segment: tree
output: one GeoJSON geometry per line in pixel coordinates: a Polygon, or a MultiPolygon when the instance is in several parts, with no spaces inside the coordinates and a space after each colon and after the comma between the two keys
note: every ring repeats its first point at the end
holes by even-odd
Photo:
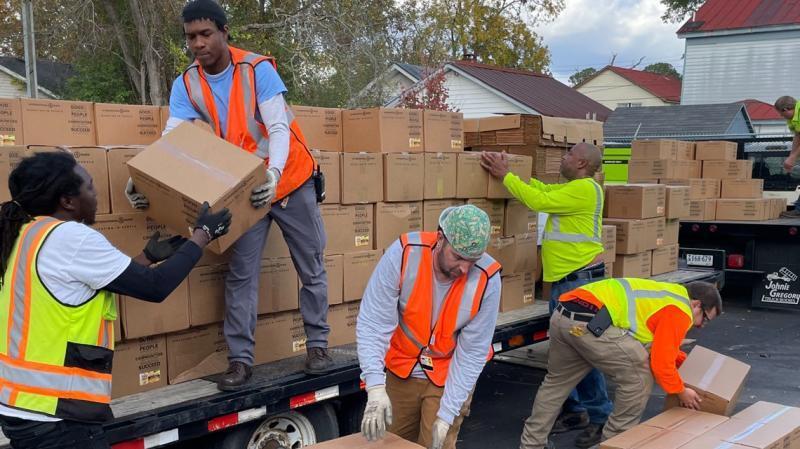
{"type": "Polygon", "coordinates": [[[578,71],[569,77],[569,82],[572,87],[574,87],[582,83],[592,76],[597,73],[597,69],[589,67],[578,71]]]}
{"type": "Polygon", "coordinates": [[[644,71],[658,74],[667,76],[678,79],[681,79],[681,75],[671,64],[663,62],[658,63],[654,63],[649,65],[644,68],[644,71]]]}
{"type": "Polygon", "coordinates": [[[432,73],[424,74],[424,81],[413,86],[401,94],[400,103],[400,107],[412,109],[422,109],[457,112],[457,109],[450,106],[448,102],[449,96],[449,90],[445,84],[446,78],[445,70],[441,68],[432,73]]]}
{"type": "Polygon", "coordinates": [[[667,7],[666,11],[661,17],[662,21],[670,23],[675,23],[683,21],[688,16],[699,8],[706,0],[661,0],[662,4],[667,7]]]}

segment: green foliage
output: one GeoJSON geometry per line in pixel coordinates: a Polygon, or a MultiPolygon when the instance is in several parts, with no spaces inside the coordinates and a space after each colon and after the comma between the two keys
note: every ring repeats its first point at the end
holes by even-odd
{"type": "Polygon", "coordinates": [[[121,103],[126,104],[137,103],[137,97],[128,81],[127,76],[120,60],[112,56],[106,55],[95,55],[91,57],[83,57],[73,64],[76,74],[67,80],[64,99],[111,103],[121,103]]]}
{"type": "Polygon", "coordinates": [[[667,7],[666,12],[661,16],[662,21],[669,23],[677,23],[685,20],[705,2],[705,0],[661,0],[662,4],[667,7]]]}
{"type": "Polygon", "coordinates": [[[590,67],[578,71],[569,77],[569,81],[570,85],[574,87],[583,82],[592,76],[597,73],[597,69],[590,67]]]}
{"type": "Polygon", "coordinates": [[[672,77],[677,79],[681,79],[681,75],[672,65],[668,63],[661,62],[659,63],[654,63],[649,65],[644,68],[644,71],[672,77]]]}

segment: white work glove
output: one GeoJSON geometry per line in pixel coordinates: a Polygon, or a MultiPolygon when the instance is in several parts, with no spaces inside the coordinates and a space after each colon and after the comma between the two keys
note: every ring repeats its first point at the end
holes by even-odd
{"type": "Polygon", "coordinates": [[[260,208],[265,206],[271,204],[275,196],[277,187],[280,177],[280,172],[275,168],[269,168],[266,172],[266,182],[254,188],[250,197],[251,205],[255,208],[260,208]]]}
{"type": "Polygon", "coordinates": [[[392,424],[392,411],[391,402],[386,392],[384,385],[380,385],[367,388],[368,400],[363,415],[361,426],[361,431],[368,441],[375,441],[384,437],[386,432],[386,428],[392,424]]]}
{"type": "Polygon", "coordinates": [[[437,417],[432,426],[432,441],[431,445],[429,449],[442,449],[447,435],[450,428],[450,424],[448,424],[442,419],[437,417]]]}
{"type": "Polygon", "coordinates": [[[129,178],[125,190],[125,194],[129,202],[134,209],[143,210],[149,208],[149,200],[142,194],[137,192],[133,183],[132,178],[129,178]]]}

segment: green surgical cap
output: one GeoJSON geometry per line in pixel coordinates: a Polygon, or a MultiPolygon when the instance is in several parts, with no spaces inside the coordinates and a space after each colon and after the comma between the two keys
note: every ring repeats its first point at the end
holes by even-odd
{"type": "Polygon", "coordinates": [[[489,243],[491,226],[488,215],[478,207],[469,204],[467,205],[449,207],[442,212],[439,218],[439,224],[445,236],[455,251],[462,257],[475,260],[479,259],[485,251],[489,243]]]}

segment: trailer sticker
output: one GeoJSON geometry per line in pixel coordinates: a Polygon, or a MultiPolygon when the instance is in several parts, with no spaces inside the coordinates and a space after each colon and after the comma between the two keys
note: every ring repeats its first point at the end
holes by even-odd
{"type": "Polygon", "coordinates": [[[777,271],[767,274],[765,280],[764,292],[761,297],[761,302],[789,305],[796,305],[800,304],[800,292],[795,285],[798,276],[786,267],[783,267],[777,271]]]}

